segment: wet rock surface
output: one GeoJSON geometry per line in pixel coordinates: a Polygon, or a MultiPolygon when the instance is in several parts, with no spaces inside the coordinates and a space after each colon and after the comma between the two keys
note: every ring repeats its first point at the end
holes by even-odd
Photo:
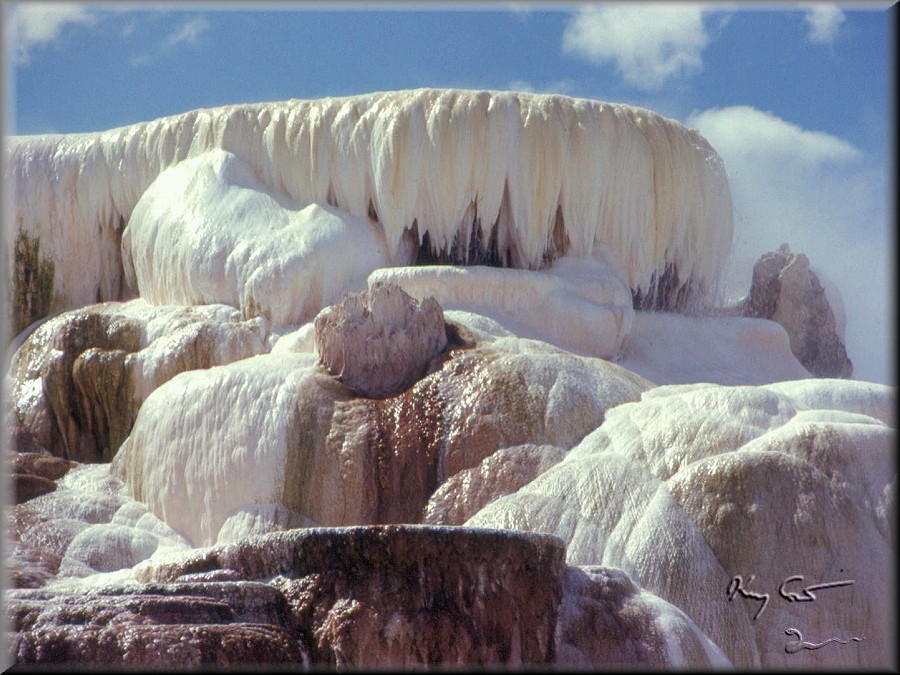
{"type": "Polygon", "coordinates": [[[58,580],[70,580],[129,568],[157,552],[164,553],[188,547],[183,538],[149,514],[145,506],[121,494],[121,483],[110,477],[106,466],[85,465],[50,456],[46,453],[20,453],[19,457],[10,460],[10,466],[23,468],[36,467],[47,476],[61,476],[54,481],[43,479],[53,488],[19,503],[8,505],[5,511],[6,580],[10,588],[42,588],[58,580]]]}
{"type": "Polygon", "coordinates": [[[707,638],[683,612],[641,588],[622,570],[613,567],[585,566],[567,568],[565,573],[564,594],[557,630],[558,653],[557,666],[564,668],[594,668],[599,664],[610,669],[618,667],[660,669],[673,665],[672,654],[680,652],[690,664],[703,668],[730,668],[730,662],[723,652],[707,638]]]}
{"type": "Polygon", "coordinates": [[[62,559],[50,543],[22,541],[22,536],[34,526],[49,520],[41,515],[38,509],[28,506],[28,502],[56,491],[58,480],[77,464],[52,455],[48,451],[34,452],[21,452],[7,451],[5,469],[9,471],[11,503],[5,505],[4,513],[7,554],[5,558],[6,582],[12,588],[36,588],[44,585],[57,574],[62,559]]]}
{"type": "Polygon", "coordinates": [[[6,451],[6,467],[10,474],[13,504],[19,504],[56,490],[56,481],[64,476],[76,463],[55,456],[44,450],[36,452],[22,452],[6,451]]]}
{"type": "Polygon", "coordinates": [[[159,388],[146,400],[133,431],[112,464],[113,473],[126,484],[130,493],[198,547],[215,543],[228,515],[247,504],[279,504],[320,526],[423,522],[428,499],[441,484],[458,472],[473,468],[499,449],[529,443],[569,448],[602,423],[607,410],[621,402],[637,400],[650,385],[645,379],[602,359],[577,356],[529,340],[503,339],[466,349],[451,349],[439,368],[396,396],[380,399],[353,397],[344,386],[300,354],[264,355],[208,371],[187,373],[159,388]],[[254,417],[232,415],[233,408],[252,405],[254,417]],[[217,453],[213,449],[238,443],[245,451],[217,453]]]}
{"type": "Polygon", "coordinates": [[[13,447],[21,451],[47,450],[54,455],[79,462],[109,462],[130,431],[144,398],[156,387],[184,370],[203,369],[265,351],[265,330],[259,321],[242,321],[238,311],[222,306],[156,308],[139,299],[127,303],[109,302],[65,312],[44,322],[28,335],[13,357],[7,385],[8,395],[5,422],[13,447]]]}
{"type": "Polygon", "coordinates": [[[377,526],[295,530],[248,538],[228,545],[190,551],[163,561],[148,561],[137,566],[133,580],[80,585],[68,584],[9,591],[6,611],[9,656],[19,670],[32,667],[109,668],[283,667],[288,669],[475,667],[613,668],[617,667],[730,666],[728,659],[681,611],[636,585],[620,568],[565,566],[565,550],[559,538],[533,533],[461,527],[377,526]]]}
{"type": "Polygon", "coordinates": [[[561,597],[565,550],[559,539],[542,535],[477,529],[412,526],[385,526],[296,530],[250,538],[228,545],[196,551],[166,563],[144,563],[135,569],[139,582],[82,589],[61,587],[9,592],[10,656],[19,664],[75,664],[87,666],[153,667],[250,664],[287,664],[332,667],[370,667],[442,665],[535,665],[552,663],[555,656],[555,626],[561,597]]]}
{"type": "Polygon", "coordinates": [[[424,522],[436,525],[461,525],[489,502],[502,496],[513,493],[561,460],[565,455],[565,449],[550,445],[525,444],[502,449],[485,458],[480,465],[456,473],[441,485],[428,501],[424,522]]]}
{"type": "Polygon", "coordinates": [[[463,665],[512,665],[550,663],[554,655],[553,634],[561,592],[564,549],[557,539],[540,535],[487,530],[414,526],[380,526],[301,530],[271,534],[208,550],[173,564],[146,565],[138,569],[139,579],[176,580],[188,575],[228,568],[244,579],[267,579],[285,595],[303,644],[315,664],[334,666],[397,667],[428,664],[463,665]]]}
{"type": "Polygon", "coordinates": [[[304,663],[305,655],[293,634],[284,597],[270,585],[254,582],[227,583],[220,582],[107,586],[88,590],[20,590],[9,593],[7,616],[10,626],[9,649],[16,664],[59,665],[86,667],[169,668],[304,663]]]}

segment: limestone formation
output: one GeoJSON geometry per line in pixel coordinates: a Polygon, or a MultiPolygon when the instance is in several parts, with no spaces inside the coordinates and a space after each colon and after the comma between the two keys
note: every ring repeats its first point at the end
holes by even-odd
{"type": "Polygon", "coordinates": [[[730,669],[732,665],[727,656],[680,610],[636,585],[626,573],[619,568],[596,566],[574,567],[566,567],[564,579],[564,594],[557,626],[557,667],[565,669],[597,669],[638,668],[648,670],[689,667],[704,669],[730,669]]]}
{"type": "Polygon", "coordinates": [[[184,370],[207,368],[265,351],[265,328],[261,320],[242,321],[238,311],[224,306],[186,307],[154,307],[139,299],[127,303],[109,302],[63,313],[38,326],[15,352],[9,373],[6,427],[15,448],[22,450],[49,450],[53,455],[81,462],[109,462],[129,433],[143,400],[156,387],[184,370]]]}
{"type": "Polygon", "coordinates": [[[802,253],[792,253],[787,244],[782,244],[777,251],[764,254],[754,266],[749,302],[745,311],[748,316],[770,319],[782,325],[788,333],[792,352],[802,364],[815,376],[849,378],[853,369],[840,333],[835,308],[830,302],[819,276],[810,267],[809,259],[802,253]]]}
{"type": "Polygon", "coordinates": [[[458,666],[535,666],[552,663],[555,653],[554,632],[561,595],[564,550],[557,538],[493,530],[412,526],[384,526],[301,530],[265,535],[222,547],[202,550],[177,562],[141,565],[136,574],[144,581],[172,581],[220,569],[232,570],[239,579],[273,579],[271,583],[286,596],[294,628],[313,665],[329,667],[420,667],[429,665],[458,666]]]}
{"type": "Polygon", "coordinates": [[[150,514],[145,506],[122,494],[122,484],[110,476],[106,465],[82,465],[36,453],[21,453],[22,458],[12,466],[34,467],[45,476],[61,476],[49,483],[52,488],[6,509],[6,542],[9,547],[5,563],[11,588],[39,588],[56,579],[76,579],[93,575],[128,570],[136,564],[155,555],[165,555],[188,548],[186,542],[176,533],[150,514]]]}
{"type": "Polygon", "coordinates": [[[11,192],[6,297],[13,331],[2,422],[16,452],[7,455],[13,497],[4,513],[6,654],[18,669],[361,669],[882,668],[895,666],[896,434],[894,388],[851,380],[840,298],[802,255],[783,247],[757,262],[750,294],[740,308],[712,309],[734,234],[732,197],[721,158],[697,132],[641,108],[552,95],[421,89],[199,110],[99,133],[12,138],[3,161],[11,192]]]}
{"type": "Polygon", "coordinates": [[[319,311],[340,301],[344,292],[364,288],[366,276],[375,269],[391,263],[383,233],[377,224],[324,201],[286,194],[283,187],[261,182],[258,168],[228,150],[217,149],[183,160],[161,172],[141,193],[121,237],[123,277],[149,302],[156,304],[198,305],[221,302],[239,309],[245,318],[264,317],[276,328],[311,322],[319,311]],[[198,217],[198,204],[203,204],[203,217],[198,217]]]}
{"type": "Polygon", "coordinates": [[[23,590],[10,592],[7,613],[10,625],[9,648],[12,659],[19,666],[98,668],[163,669],[291,664],[303,665],[309,662],[292,630],[284,597],[271,586],[257,582],[225,583],[220,582],[143,585],[116,585],[87,590],[23,590]]]}
{"type": "Polygon", "coordinates": [[[683,613],[635,584],[622,570],[599,567],[566,567],[562,543],[554,537],[511,531],[405,525],[294,530],[253,538],[138,564],[131,579],[98,584],[12,590],[6,607],[11,658],[18,666],[121,667],[275,666],[306,669],[337,668],[508,667],[518,668],[729,667],[730,661],[683,613]]]}
{"type": "Polygon", "coordinates": [[[40,238],[32,237],[21,230],[17,233],[13,252],[14,263],[10,272],[11,283],[8,290],[12,329],[13,334],[19,334],[34,322],[46,316],[51,310],[54,301],[55,279],[55,264],[52,258],[47,258],[41,255],[40,238]]]}
{"type": "Polygon", "coordinates": [[[561,460],[565,454],[564,449],[551,445],[526,444],[502,449],[486,457],[478,466],[460,471],[448,478],[430,498],[426,508],[424,523],[436,525],[460,525],[491,501],[504,495],[513,493],[561,460]]]}
{"type": "Polygon", "coordinates": [[[490,317],[520,337],[539,339],[574,353],[614,360],[620,357],[634,318],[631,293],[625,274],[609,253],[600,248],[590,256],[558,258],[550,267],[538,271],[499,268],[479,265],[456,266],[442,265],[387,267],[376,270],[369,275],[368,284],[395,283],[415,298],[434,297],[445,311],[462,311],[490,317]]]}
{"type": "Polygon", "coordinates": [[[112,455],[112,444],[121,442],[132,420],[132,399],[128,378],[123,376],[125,356],[140,349],[140,327],[137,322],[102,311],[76,310],[51,319],[37,328],[17,351],[10,371],[11,385],[9,425],[20,449],[45,448],[58,456],[77,461],[108,461],[112,455]]]}
{"type": "MultiPolygon", "coordinates": [[[[554,95],[445,89],[418,90],[231,106],[200,110],[89,135],[42,135],[8,139],[3,172],[10,180],[12,233],[40,241],[40,257],[56,264],[49,289],[60,311],[101,299],[116,299],[130,260],[145,268],[135,289],[161,303],[183,302],[189,286],[198,291],[189,303],[209,302],[208,288],[248,283],[253,299],[282,306],[341,275],[384,243],[383,259],[369,269],[386,266],[414,226],[422,244],[440,255],[472,250],[473,234],[497,258],[517,268],[537,269],[560,252],[586,257],[601,244],[625,261],[631,287],[648,292],[671,265],[679,277],[663,287],[671,295],[710,296],[727,259],[733,232],[731,195],[722,159],[700,134],[646,109],[554,95]],[[348,227],[284,227],[284,223],[310,223],[297,211],[333,209],[337,206],[353,218],[348,227]],[[286,259],[309,247],[327,254],[304,259],[310,287],[293,280],[282,283],[286,259]],[[208,218],[193,218],[196,205],[208,218]],[[278,248],[286,239],[302,245],[278,248]],[[195,232],[205,246],[193,247],[195,232]],[[225,275],[226,260],[236,274],[225,275]]],[[[243,307],[223,296],[214,299],[243,307]]]]}
{"type": "Polygon", "coordinates": [[[424,376],[431,365],[447,346],[447,336],[441,306],[432,298],[426,298],[420,303],[395,284],[375,284],[370,290],[357,294],[347,294],[338,305],[326,308],[315,319],[316,343],[321,365],[353,391],[372,398],[385,398],[399,393],[424,376]]]}
{"type": "Polygon", "coordinates": [[[6,455],[7,465],[12,485],[13,497],[13,504],[19,504],[25,502],[35,497],[54,491],[56,487],[56,481],[64,476],[70,469],[74,467],[76,463],[51,455],[48,451],[28,452],[7,451],[6,455]]]}
{"type": "Polygon", "coordinates": [[[131,494],[198,547],[215,543],[225,522],[248,505],[280,505],[321,526],[422,522],[429,497],[453,474],[475,467],[499,449],[533,442],[568,449],[602,423],[606,411],[619,403],[636,400],[649,382],[603,359],[576,356],[534,341],[503,338],[473,348],[450,350],[439,368],[399,394],[385,399],[358,398],[316,365],[307,354],[266,354],[207,371],[186,372],[157,389],[144,403],[134,429],[113,462],[112,471],[125,482],[131,494]]]}
{"type": "Polygon", "coordinates": [[[641,402],[625,403],[609,411],[604,424],[569,451],[564,459],[515,493],[490,502],[464,525],[534,531],[557,535],[567,543],[568,564],[619,566],[639,585],[680,609],[722,648],[737,668],[848,667],[883,667],[890,663],[895,625],[892,597],[896,482],[895,429],[884,422],[895,401],[892,387],[868,383],[815,379],[758,387],[727,387],[705,384],[657,387],[643,394],[641,402]],[[792,626],[818,642],[830,638],[865,637],[865,642],[797,655],[785,651],[785,630],[792,626]],[[854,582],[818,592],[815,604],[789,601],[778,589],[799,593],[807,585],[846,580],[854,582]],[[729,601],[727,588],[740,576],[748,593],[769,593],[771,600],[757,618],[761,603],[740,595],[729,601]]]}

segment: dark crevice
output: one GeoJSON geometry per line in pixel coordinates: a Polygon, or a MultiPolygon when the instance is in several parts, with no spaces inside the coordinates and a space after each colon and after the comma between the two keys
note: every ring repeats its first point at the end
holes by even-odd
{"type": "Polygon", "coordinates": [[[411,231],[413,235],[420,243],[413,264],[417,266],[440,265],[449,265],[470,266],[479,265],[504,268],[512,266],[509,251],[502,255],[498,245],[497,223],[493,227],[486,243],[480,219],[476,219],[470,226],[470,235],[466,243],[458,230],[448,250],[439,250],[432,242],[427,231],[420,238],[418,231],[418,222],[414,221],[411,231]]]}
{"type": "Polygon", "coordinates": [[[688,307],[692,297],[693,279],[681,281],[676,264],[668,263],[664,269],[661,276],[655,271],[646,292],[640,288],[632,289],[633,309],[647,311],[658,310],[682,312],[688,307]]]}
{"type": "Polygon", "coordinates": [[[556,258],[564,256],[568,253],[570,246],[570,240],[567,233],[561,205],[558,205],[555,216],[554,225],[548,236],[547,246],[543,256],[542,267],[550,266],[556,258]]]}

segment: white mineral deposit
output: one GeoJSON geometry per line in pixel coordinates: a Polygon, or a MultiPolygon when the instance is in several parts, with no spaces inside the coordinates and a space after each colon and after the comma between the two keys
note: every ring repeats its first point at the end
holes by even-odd
{"type": "Polygon", "coordinates": [[[860,380],[815,376],[808,367],[826,342],[846,375],[844,308],[837,285],[809,274],[809,260],[796,254],[752,289],[746,305],[727,305],[719,289],[734,235],[732,196],[723,161],[699,132],[644,108],[557,95],[449,89],[413,90],[208,108],[96,133],[10,137],[3,158],[11,198],[6,269],[20,334],[11,338],[4,410],[13,503],[7,513],[9,655],[16,664],[125,667],[274,664],[301,667],[478,666],[613,668],[887,668],[892,663],[896,492],[894,387],[860,380]]]}

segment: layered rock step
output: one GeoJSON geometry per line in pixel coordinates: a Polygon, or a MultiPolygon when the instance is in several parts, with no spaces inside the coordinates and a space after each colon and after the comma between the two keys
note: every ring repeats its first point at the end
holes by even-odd
{"type": "Polygon", "coordinates": [[[624,571],[615,568],[566,566],[564,544],[554,536],[492,529],[395,525],[308,529],[279,532],[190,552],[164,562],[148,561],[135,567],[135,582],[11,590],[7,607],[10,656],[17,665],[152,668],[254,665],[308,668],[403,668],[429,666],[584,667],[649,666],[730,666],[723,652],[681,611],[636,585],[624,571]]]}
{"type": "Polygon", "coordinates": [[[300,665],[394,667],[429,664],[484,665],[547,664],[553,662],[556,621],[561,599],[565,549],[557,538],[544,535],[446,527],[386,526],[295,530],[246,539],[230,545],[200,550],[170,563],[139,565],[135,573],[144,583],[82,589],[22,589],[9,592],[8,617],[11,628],[11,657],[18,664],[101,666],[153,667],[280,663],[300,665]]]}
{"type": "Polygon", "coordinates": [[[258,582],[225,583],[213,582],[189,584],[124,584],[77,590],[19,590],[11,592],[7,612],[12,632],[9,641],[12,658],[19,664],[64,664],[86,667],[179,668],[212,665],[303,663],[305,655],[293,635],[284,597],[274,587],[258,582]]]}

